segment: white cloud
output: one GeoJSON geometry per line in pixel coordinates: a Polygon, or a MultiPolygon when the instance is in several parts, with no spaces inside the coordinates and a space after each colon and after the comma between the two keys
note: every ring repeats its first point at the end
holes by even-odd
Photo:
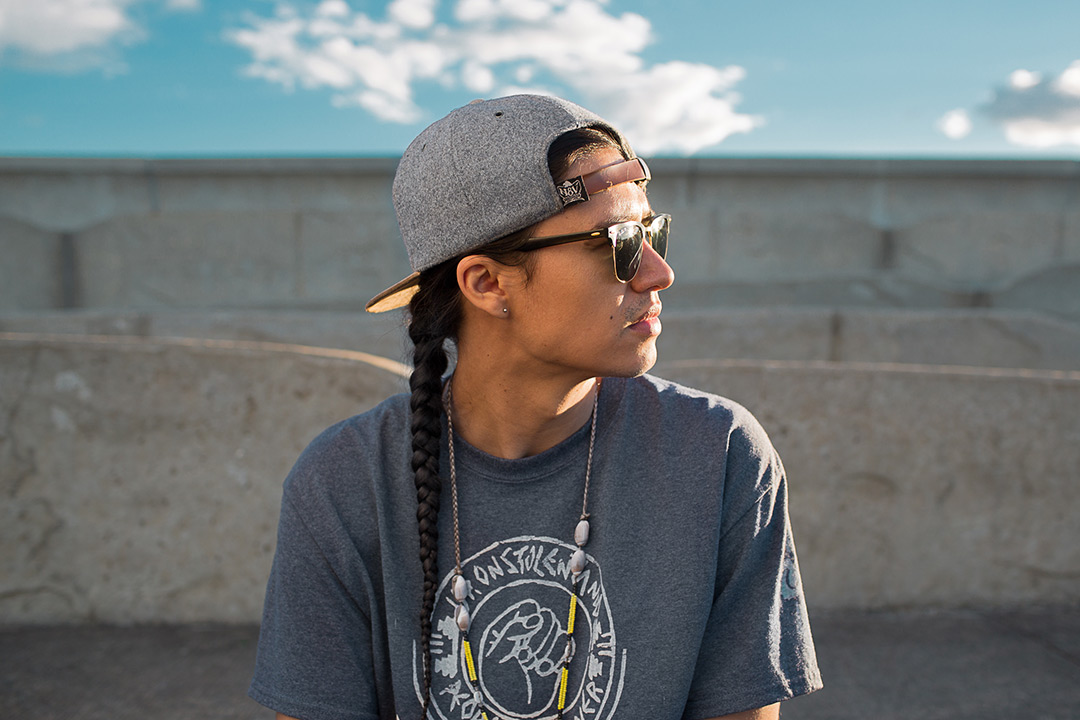
{"type": "Polygon", "coordinates": [[[474,92],[481,93],[489,93],[495,86],[495,77],[490,68],[476,61],[470,60],[464,63],[462,74],[462,78],[464,83],[467,88],[474,92]]]}
{"type": "MultiPolygon", "coordinates": [[[[10,55],[22,64],[44,70],[76,71],[99,66],[109,71],[123,70],[123,63],[119,61],[118,47],[145,39],[147,33],[130,16],[130,7],[150,0],[0,0],[0,56],[10,55]]],[[[166,10],[173,12],[195,12],[202,8],[202,0],[153,0],[166,10]]]]}
{"type": "Polygon", "coordinates": [[[454,17],[462,23],[493,21],[504,18],[529,22],[537,22],[550,15],[555,6],[565,5],[565,2],[553,2],[549,0],[459,0],[454,11],[454,17]]]}
{"type": "Polygon", "coordinates": [[[1053,83],[1054,89],[1060,94],[1080,97],[1080,60],[1073,62],[1053,83]]]}
{"type": "MultiPolygon", "coordinates": [[[[1007,83],[996,88],[990,101],[977,108],[978,113],[1001,126],[1007,140],[1014,145],[1039,149],[1071,145],[1080,146],[1080,59],[1072,63],[1057,76],[1047,77],[1040,73],[1023,69],[1016,70],[1009,75],[1007,83]]],[[[953,111],[942,118],[940,128],[948,134],[943,125],[945,119],[960,111],[953,111]]],[[[963,126],[955,120],[957,128],[963,126]]]]}
{"type": "Polygon", "coordinates": [[[937,123],[937,128],[947,137],[951,139],[961,139],[969,135],[973,127],[973,124],[967,111],[963,109],[955,109],[948,112],[939,119],[937,123]]]}
{"type": "Polygon", "coordinates": [[[126,36],[130,37],[137,31],[125,11],[133,0],[0,0],[0,50],[11,48],[34,55],[45,56],[102,47],[126,36]]]}
{"type": "Polygon", "coordinates": [[[530,65],[520,65],[514,72],[514,78],[517,83],[522,83],[522,84],[531,82],[536,73],[536,68],[530,65]]]}
{"type": "Polygon", "coordinates": [[[1017,90],[1024,90],[1038,85],[1041,81],[1041,74],[1023,69],[1018,69],[1009,75],[1009,83],[1011,87],[1017,90]]]}
{"type": "Polygon", "coordinates": [[[316,15],[320,15],[330,17],[347,17],[350,12],[349,5],[343,0],[324,0],[318,6],[316,10],[316,15]]]}
{"type": "Polygon", "coordinates": [[[271,17],[250,16],[248,26],[230,31],[226,37],[250,52],[253,60],[246,72],[291,89],[296,86],[333,89],[335,106],[358,105],[384,121],[408,123],[425,116],[414,95],[421,82],[439,83],[446,89],[496,96],[511,93],[524,87],[574,98],[619,125],[642,152],[676,151],[689,154],[718,143],[733,133],[749,132],[764,120],[736,111],[741,98],[733,89],[746,75],[741,68],[675,61],[648,66],[640,54],[652,42],[652,24],[638,13],[610,13],[606,0],[456,0],[449,11],[457,24],[439,23],[438,0],[393,0],[382,19],[352,9],[341,0],[324,0],[316,7],[283,3],[271,17]]]}
{"type": "Polygon", "coordinates": [[[434,24],[435,18],[434,13],[437,0],[393,0],[386,11],[392,20],[406,27],[414,29],[425,29],[434,24]]]}
{"type": "Polygon", "coordinates": [[[1071,123],[1051,122],[1034,118],[1023,118],[1009,122],[1005,126],[1006,136],[1009,141],[1018,145],[1035,148],[1047,148],[1065,145],[1080,145],[1080,112],[1075,112],[1071,123]]]}
{"type": "Polygon", "coordinates": [[[166,0],[166,7],[171,10],[185,12],[195,12],[202,9],[202,4],[201,0],[166,0]]]}
{"type": "Polygon", "coordinates": [[[686,154],[720,143],[733,133],[748,132],[764,123],[762,118],[738,113],[735,109],[741,98],[731,89],[746,75],[740,67],[717,68],[707,65],[672,61],[638,72],[624,75],[612,74],[603,81],[602,90],[595,92],[599,110],[626,133],[638,150],[648,155],[669,149],[686,154]]]}

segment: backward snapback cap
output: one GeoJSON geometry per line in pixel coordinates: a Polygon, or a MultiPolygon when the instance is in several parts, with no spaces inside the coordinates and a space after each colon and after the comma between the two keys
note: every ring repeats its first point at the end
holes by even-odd
{"type": "Polygon", "coordinates": [[[398,165],[393,184],[393,202],[413,273],[369,300],[365,308],[370,312],[381,312],[406,305],[417,290],[420,272],[536,223],[561,211],[566,205],[548,169],[548,148],[559,135],[579,128],[596,127],[609,131],[628,150],[630,145],[616,128],[595,114],[571,102],[550,96],[519,95],[472,102],[430,125],[408,146],[398,165]]]}

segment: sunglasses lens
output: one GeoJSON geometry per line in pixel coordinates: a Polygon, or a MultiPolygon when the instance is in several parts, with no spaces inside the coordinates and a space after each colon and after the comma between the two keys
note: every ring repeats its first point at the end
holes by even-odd
{"type": "Polygon", "coordinates": [[[643,249],[644,234],[642,226],[637,223],[628,223],[618,226],[615,230],[615,246],[614,250],[615,272],[618,279],[623,282],[629,282],[636,274],[640,265],[643,249]]]}
{"type": "Polygon", "coordinates": [[[654,249],[661,258],[666,258],[668,247],[668,242],[670,227],[670,217],[666,215],[660,215],[655,217],[649,227],[650,241],[654,249]]]}
{"type": "Polygon", "coordinates": [[[615,241],[615,270],[617,278],[623,282],[628,282],[634,278],[640,266],[646,235],[655,252],[662,258],[666,259],[670,226],[670,216],[665,214],[653,217],[646,228],[640,223],[626,223],[611,227],[615,241]]]}

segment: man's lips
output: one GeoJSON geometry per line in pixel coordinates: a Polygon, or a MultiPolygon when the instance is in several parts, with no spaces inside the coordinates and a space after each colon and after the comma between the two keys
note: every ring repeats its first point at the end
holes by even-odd
{"type": "Polygon", "coordinates": [[[629,325],[629,329],[640,332],[646,332],[650,335],[658,335],[661,330],[661,326],[659,317],[662,307],[659,303],[649,307],[636,321],[629,325]]]}
{"type": "Polygon", "coordinates": [[[640,316],[631,324],[638,324],[659,317],[662,309],[662,305],[658,303],[658,304],[651,306],[640,316]]]}

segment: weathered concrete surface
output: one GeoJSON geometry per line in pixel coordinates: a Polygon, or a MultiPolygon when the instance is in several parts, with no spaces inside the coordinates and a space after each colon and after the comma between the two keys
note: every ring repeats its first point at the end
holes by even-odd
{"type": "Polygon", "coordinates": [[[650,195],[653,206],[671,211],[676,219],[670,255],[678,279],[666,302],[673,310],[713,306],[810,305],[931,308],[984,306],[1035,309],[1075,316],[1080,303],[1080,165],[1073,163],[857,160],[700,160],[655,160],[650,195]]]}
{"type": "MultiPolygon", "coordinates": [[[[653,206],[674,209],[677,218],[687,214],[691,224],[684,243],[694,260],[681,275],[687,280],[807,279],[828,278],[875,269],[895,271],[897,278],[939,279],[944,287],[960,290],[995,286],[1059,261],[1080,262],[1080,197],[1077,192],[1080,163],[1054,163],[888,160],[699,160],[656,160],[650,191],[653,206]]],[[[673,253],[682,247],[673,242],[673,253]]]]}
{"type": "Polygon", "coordinates": [[[46,232],[29,225],[15,221],[0,220],[0,257],[4,258],[0,265],[0,308],[62,308],[67,306],[62,295],[62,278],[61,238],[60,234],[46,232]]]}
{"type": "Polygon", "coordinates": [[[656,366],[659,375],[732,398],[754,411],[784,459],[790,480],[792,510],[807,595],[817,606],[867,608],[1075,601],[1080,592],[1080,444],[1080,372],[964,369],[928,366],[752,361],[671,361],[656,366]]]}
{"type": "Polygon", "coordinates": [[[341,351],[277,348],[223,341],[145,341],[117,338],[0,340],[0,580],[0,623],[74,622],[251,621],[258,618],[275,538],[281,483],[299,452],[323,427],[368,408],[403,386],[399,369],[392,362],[341,351]]]}
{"type": "MultiPolygon", "coordinates": [[[[685,312],[665,310],[659,346],[661,360],[714,359],[812,360],[933,364],[1039,369],[1080,369],[1080,324],[1036,313],[981,309],[924,311],[847,308],[783,308],[727,308],[685,312]]],[[[365,312],[167,311],[150,312],[80,311],[0,314],[0,331],[117,335],[145,337],[195,337],[267,341],[351,349],[410,362],[400,313],[373,315],[365,312]]]]}
{"type": "MultiPolygon", "coordinates": [[[[149,308],[182,307],[318,307],[342,304],[356,306],[409,271],[390,201],[389,185],[396,159],[171,161],[0,159],[0,251],[9,256],[21,248],[14,231],[29,226],[53,241],[64,235],[72,239],[73,283],[78,286],[80,307],[149,308]]],[[[64,306],[26,297],[18,282],[0,293],[0,308],[43,309],[64,306]]]]}
{"type": "Polygon", "coordinates": [[[160,311],[81,311],[0,313],[0,332],[84,334],[149,338],[182,337],[300,344],[319,347],[355,350],[411,363],[411,355],[406,356],[406,339],[401,312],[371,314],[367,312],[227,310],[203,311],[164,310],[160,311]]]}
{"type": "Polygon", "coordinates": [[[106,627],[100,626],[0,627],[0,717],[13,720],[274,720],[275,715],[245,696],[253,669],[258,629],[249,625],[169,626],[106,627]]]}
{"type": "Polygon", "coordinates": [[[1031,608],[1011,612],[819,613],[811,619],[825,686],[822,691],[781,705],[784,720],[912,720],[1014,720],[1021,717],[1049,720],[1074,720],[1080,710],[1080,610],[1073,608],[1031,608]]]}
{"type": "MultiPolygon", "coordinates": [[[[1039,607],[1015,611],[883,612],[811,612],[816,648],[826,687],[821,692],[782,703],[784,720],[1015,720],[1019,718],[1075,720],[1080,703],[1080,611],[1075,607],[1039,607]]],[[[256,626],[76,627],[0,628],[0,717],[33,720],[76,718],[83,720],[272,720],[274,714],[244,697],[253,667],[257,632],[256,626]]]]}
{"type": "MultiPolygon", "coordinates": [[[[892,307],[999,307],[1033,309],[1080,317],[1080,162],[660,159],[653,162],[652,205],[674,213],[676,231],[670,252],[679,280],[668,296],[669,307],[792,305],[892,307]]],[[[72,306],[146,309],[175,308],[360,308],[367,299],[408,272],[390,201],[392,159],[320,160],[56,160],[0,158],[0,253],[48,268],[13,274],[0,288],[0,308],[33,310],[72,306]],[[42,293],[29,276],[53,271],[56,253],[27,246],[28,236],[46,247],[66,243],[67,278],[59,292],[42,293]]]]}
{"type": "Polygon", "coordinates": [[[1080,325],[1036,313],[978,309],[925,311],[847,308],[781,308],[763,309],[730,308],[684,312],[666,312],[662,315],[663,331],[658,342],[661,360],[724,359],[744,359],[932,364],[1006,368],[1050,369],[1080,369],[1080,325]]]}
{"type": "MultiPolygon", "coordinates": [[[[297,454],[319,430],[404,387],[392,362],[341,351],[274,348],[230,341],[43,338],[15,340],[0,341],[0,622],[255,621],[272,551],[280,483],[297,454]]],[[[755,411],[786,461],[807,592],[815,607],[876,608],[1071,601],[1080,593],[1080,373],[764,361],[671,361],[657,367],[658,374],[732,397],[755,411]]]]}

